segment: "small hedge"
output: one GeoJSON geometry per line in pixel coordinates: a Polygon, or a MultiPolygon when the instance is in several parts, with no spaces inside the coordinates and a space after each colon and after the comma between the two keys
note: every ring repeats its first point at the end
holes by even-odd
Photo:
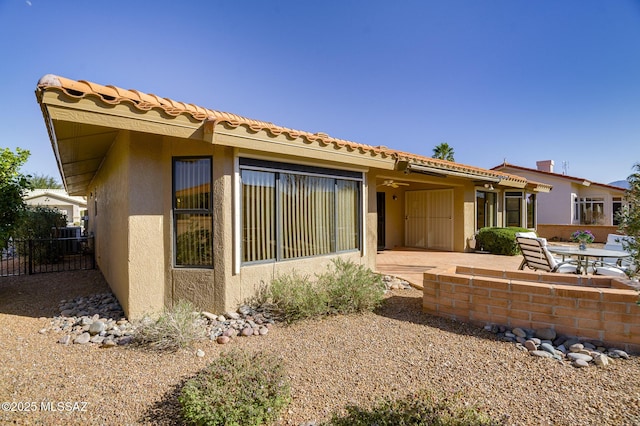
{"type": "Polygon", "coordinates": [[[515,234],[519,232],[530,232],[530,230],[525,228],[513,227],[499,228],[501,227],[486,227],[480,229],[475,237],[476,241],[476,248],[491,252],[493,254],[513,256],[519,254],[519,251],[516,243],[515,234]]]}
{"type": "Polygon", "coordinates": [[[252,354],[239,350],[234,350],[221,354],[219,358],[195,377],[186,382],[178,398],[182,408],[183,420],[188,424],[200,425],[241,426],[271,424],[277,419],[281,411],[290,401],[290,385],[282,360],[272,355],[260,352],[252,354]]]}

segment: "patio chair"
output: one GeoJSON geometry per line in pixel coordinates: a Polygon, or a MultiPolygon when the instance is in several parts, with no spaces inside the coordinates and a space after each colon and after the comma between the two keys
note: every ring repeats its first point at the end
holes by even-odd
{"type": "Polygon", "coordinates": [[[547,249],[547,242],[545,238],[532,238],[529,233],[516,233],[516,241],[523,256],[523,260],[518,270],[523,270],[526,265],[530,269],[551,272],[578,274],[578,265],[576,261],[561,261],[553,256],[547,249]]]}
{"type": "MultiPolygon", "coordinates": [[[[628,277],[627,273],[636,271],[637,267],[633,261],[625,258],[606,258],[606,257],[600,261],[595,262],[594,266],[596,274],[601,275],[624,278],[628,277]]],[[[616,234],[608,234],[607,242],[604,247],[606,249],[621,251],[625,251],[625,247],[624,242],[632,242],[634,241],[633,237],[616,234]]]]}

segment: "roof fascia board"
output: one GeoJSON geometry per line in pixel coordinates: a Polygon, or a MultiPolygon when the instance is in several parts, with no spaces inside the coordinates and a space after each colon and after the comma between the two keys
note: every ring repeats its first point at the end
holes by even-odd
{"type": "Polygon", "coordinates": [[[199,139],[203,138],[202,122],[192,122],[183,116],[173,117],[163,117],[158,111],[136,112],[132,111],[128,106],[122,104],[106,107],[98,105],[94,101],[86,99],[77,100],[73,103],[62,100],[55,93],[45,92],[42,102],[46,107],[51,120],[67,121],[90,125],[149,133],[154,133],[173,137],[199,139]]]}
{"type": "Polygon", "coordinates": [[[385,158],[372,156],[355,151],[349,152],[347,148],[336,150],[330,145],[322,147],[314,143],[304,144],[298,139],[290,141],[283,137],[269,137],[264,135],[264,131],[250,134],[240,126],[235,129],[227,129],[223,126],[218,125],[211,135],[210,142],[216,144],[237,148],[258,151],[272,152],[279,149],[282,154],[291,155],[316,160],[321,159],[338,163],[389,170],[394,170],[394,160],[390,157],[385,158]],[[263,148],[258,144],[264,144],[263,148]]]}

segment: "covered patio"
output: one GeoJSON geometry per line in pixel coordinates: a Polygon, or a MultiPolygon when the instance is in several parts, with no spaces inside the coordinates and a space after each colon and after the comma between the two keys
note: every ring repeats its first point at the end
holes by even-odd
{"type": "Polygon", "coordinates": [[[382,250],[377,252],[377,272],[397,277],[407,281],[416,288],[422,289],[423,273],[430,269],[451,266],[462,266],[479,267],[500,270],[517,270],[522,260],[522,255],[510,256],[498,255],[469,252],[464,253],[460,252],[415,249],[411,248],[396,248],[392,250],[382,250]]]}

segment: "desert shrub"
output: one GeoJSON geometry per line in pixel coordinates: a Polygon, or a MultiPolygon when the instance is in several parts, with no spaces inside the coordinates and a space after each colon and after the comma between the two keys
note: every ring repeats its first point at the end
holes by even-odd
{"type": "Polygon", "coordinates": [[[414,393],[402,399],[393,400],[388,398],[371,409],[365,409],[355,406],[350,406],[346,408],[347,413],[343,416],[333,415],[331,419],[326,425],[331,426],[367,426],[371,425],[384,426],[451,426],[484,425],[498,425],[502,423],[491,419],[473,407],[465,407],[456,402],[459,396],[454,394],[450,399],[425,390],[414,393]]]}
{"type": "Polygon", "coordinates": [[[301,275],[294,270],[292,273],[280,275],[273,280],[266,291],[266,299],[270,301],[275,308],[280,319],[289,323],[308,318],[321,316],[327,313],[329,304],[328,301],[328,294],[322,289],[307,275],[301,275]]]}
{"type": "Polygon", "coordinates": [[[165,309],[163,313],[155,320],[148,316],[146,316],[140,321],[136,325],[133,342],[134,344],[156,350],[166,350],[173,351],[191,346],[195,341],[200,340],[205,337],[205,329],[201,318],[195,311],[194,305],[187,301],[180,301],[171,309],[165,309]]]}
{"type": "Polygon", "coordinates": [[[362,265],[336,258],[326,272],[318,276],[318,286],[326,292],[328,296],[330,313],[342,314],[371,311],[382,303],[385,288],[381,276],[362,265]]]}
{"type": "Polygon", "coordinates": [[[196,376],[185,383],[178,398],[182,411],[183,418],[188,424],[207,425],[259,425],[271,423],[277,418],[280,412],[290,402],[290,386],[282,361],[278,358],[262,352],[251,354],[244,351],[235,350],[220,354],[219,358],[196,376]]]}
{"type": "Polygon", "coordinates": [[[519,253],[518,247],[516,243],[515,234],[519,232],[530,232],[527,228],[511,227],[502,228],[500,227],[486,227],[480,229],[476,236],[476,246],[492,253],[492,254],[505,255],[515,255],[519,253]]]}
{"type": "Polygon", "coordinates": [[[384,291],[384,286],[381,277],[362,265],[340,259],[334,259],[326,272],[316,276],[316,280],[312,280],[308,275],[301,275],[296,272],[276,277],[266,289],[261,297],[261,306],[267,305],[284,321],[289,323],[304,319],[336,314],[354,313],[372,310],[382,302],[384,291]]]}

